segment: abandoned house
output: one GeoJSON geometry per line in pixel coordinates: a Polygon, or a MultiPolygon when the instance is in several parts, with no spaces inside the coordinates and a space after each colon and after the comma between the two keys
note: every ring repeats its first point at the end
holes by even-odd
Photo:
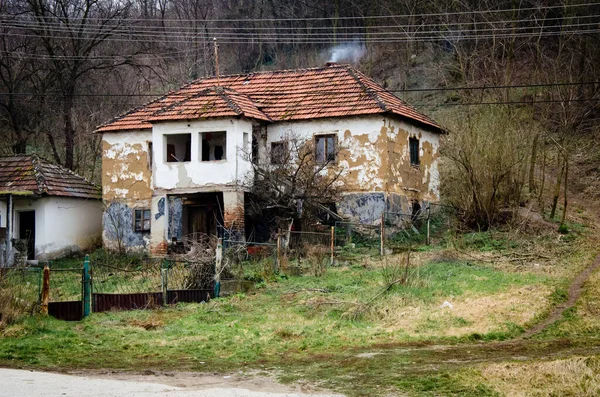
{"type": "Polygon", "coordinates": [[[99,242],[102,229],[102,206],[100,188],[69,170],[51,163],[34,155],[18,155],[7,157],[0,157],[0,243],[0,264],[11,264],[18,260],[34,260],[51,259],[89,248],[99,242]]]}
{"type": "Polygon", "coordinates": [[[145,105],[121,115],[99,127],[96,132],[102,133],[103,197],[106,209],[103,220],[105,246],[126,248],[148,248],[154,253],[164,253],[169,244],[190,233],[200,232],[215,234],[218,225],[237,230],[244,236],[247,184],[242,183],[253,170],[252,162],[281,152],[281,141],[290,133],[314,143],[316,157],[335,156],[335,163],[342,168],[343,197],[336,205],[338,213],[365,224],[381,218],[382,211],[401,211],[407,213],[439,199],[438,150],[441,127],[429,117],[419,112],[360,72],[347,65],[328,64],[318,68],[262,72],[198,79],[145,105]]]}

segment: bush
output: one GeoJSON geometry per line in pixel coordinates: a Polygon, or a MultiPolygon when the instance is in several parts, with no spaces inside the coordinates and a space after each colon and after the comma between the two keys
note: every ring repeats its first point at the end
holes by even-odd
{"type": "Polygon", "coordinates": [[[445,140],[441,150],[445,160],[441,166],[441,196],[446,204],[456,209],[458,219],[467,227],[483,230],[500,223],[506,222],[524,199],[524,189],[532,146],[533,134],[527,132],[531,129],[523,116],[516,111],[495,107],[467,111],[465,117],[451,119],[447,125],[453,125],[452,131],[445,140]]]}

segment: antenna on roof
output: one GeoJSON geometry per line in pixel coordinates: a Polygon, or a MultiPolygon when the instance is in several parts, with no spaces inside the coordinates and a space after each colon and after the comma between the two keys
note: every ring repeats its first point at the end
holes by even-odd
{"type": "Polygon", "coordinates": [[[215,61],[215,67],[217,82],[217,86],[220,86],[220,80],[219,65],[218,54],[218,50],[217,37],[213,38],[214,43],[215,61]]]}

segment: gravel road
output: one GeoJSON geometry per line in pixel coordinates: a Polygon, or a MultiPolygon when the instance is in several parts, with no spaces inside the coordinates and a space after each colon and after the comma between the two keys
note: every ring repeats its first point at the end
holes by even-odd
{"type": "Polygon", "coordinates": [[[303,391],[301,386],[293,388],[277,384],[269,378],[261,377],[249,377],[237,375],[208,375],[187,373],[177,374],[136,375],[123,373],[113,374],[71,375],[0,368],[0,397],[85,397],[89,396],[100,397],[222,397],[344,397],[340,395],[328,394],[317,394],[312,390],[303,391]]]}

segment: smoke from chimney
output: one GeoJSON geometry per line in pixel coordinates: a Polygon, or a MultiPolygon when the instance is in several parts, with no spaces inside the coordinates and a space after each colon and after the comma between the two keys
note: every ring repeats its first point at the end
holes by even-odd
{"type": "Polygon", "coordinates": [[[350,62],[356,64],[364,56],[366,52],[366,48],[363,44],[356,42],[351,42],[347,43],[343,43],[335,46],[329,49],[329,62],[336,63],[341,61],[350,62]]]}

